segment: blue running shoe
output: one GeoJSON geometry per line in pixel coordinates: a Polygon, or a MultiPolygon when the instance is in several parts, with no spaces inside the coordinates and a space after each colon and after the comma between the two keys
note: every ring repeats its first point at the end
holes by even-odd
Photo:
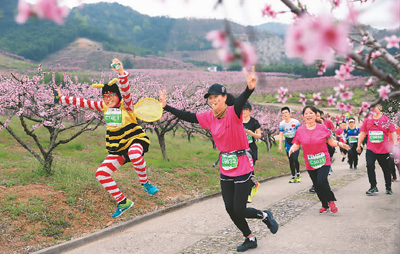
{"type": "Polygon", "coordinates": [[[116,218],[122,215],[124,212],[125,211],[133,206],[134,202],[129,199],[126,199],[126,203],[124,204],[119,204],[118,203],[117,208],[116,210],[112,216],[114,218],[116,218]]]}
{"type": "Polygon", "coordinates": [[[279,226],[278,222],[274,219],[272,214],[270,210],[265,210],[262,212],[264,212],[268,215],[265,219],[261,220],[267,225],[270,230],[271,233],[274,234],[278,231],[279,226]]]}
{"type": "Polygon", "coordinates": [[[143,188],[145,192],[149,193],[151,196],[155,194],[159,191],[159,189],[148,182],[147,181],[144,185],[143,183],[143,188]]]}

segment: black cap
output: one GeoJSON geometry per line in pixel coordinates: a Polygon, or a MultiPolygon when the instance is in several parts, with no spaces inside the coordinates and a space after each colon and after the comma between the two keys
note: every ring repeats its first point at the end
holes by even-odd
{"type": "Polygon", "coordinates": [[[204,98],[207,98],[211,95],[209,94],[218,95],[225,95],[227,94],[226,89],[225,87],[221,85],[216,83],[209,87],[208,91],[204,96],[204,98]]]}
{"type": "Polygon", "coordinates": [[[245,105],[244,104],[243,109],[247,109],[252,110],[252,105],[247,101],[245,105]]]}
{"type": "Polygon", "coordinates": [[[106,94],[111,92],[117,94],[117,95],[119,99],[120,102],[122,100],[122,98],[118,85],[115,83],[111,85],[109,85],[106,83],[105,83],[103,88],[102,89],[102,95],[106,94]]]}

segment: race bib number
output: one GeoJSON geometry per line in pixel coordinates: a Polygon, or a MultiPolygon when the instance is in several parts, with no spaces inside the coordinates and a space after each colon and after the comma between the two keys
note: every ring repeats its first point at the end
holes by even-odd
{"type": "Polygon", "coordinates": [[[249,145],[251,143],[253,143],[253,136],[251,136],[251,135],[246,133],[246,134],[248,141],[249,145]]]}
{"type": "Polygon", "coordinates": [[[122,113],[120,109],[118,108],[109,108],[105,113],[104,118],[107,125],[108,126],[120,126],[122,123],[122,113]]]}
{"type": "Polygon", "coordinates": [[[238,167],[238,157],[235,155],[228,155],[222,154],[221,159],[221,165],[224,170],[230,170],[238,167]]]}
{"type": "Polygon", "coordinates": [[[384,136],[383,131],[369,131],[369,141],[372,143],[380,143],[384,141],[384,136]]]}
{"type": "Polygon", "coordinates": [[[349,136],[348,141],[349,139],[349,143],[357,143],[357,137],[355,136],[349,136]]]}
{"type": "Polygon", "coordinates": [[[284,133],[284,137],[287,138],[294,138],[295,134],[294,132],[286,132],[288,133],[284,133]]]}
{"type": "Polygon", "coordinates": [[[308,160],[309,163],[312,168],[316,169],[320,168],[326,164],[326,158],[324,153],[322,151],[321,153],[313,155],[309,155],[307,156],[308,160]]]}

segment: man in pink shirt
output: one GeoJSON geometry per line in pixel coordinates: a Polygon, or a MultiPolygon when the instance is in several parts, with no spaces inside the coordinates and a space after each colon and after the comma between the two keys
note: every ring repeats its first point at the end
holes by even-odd
{"type": "Polygon", "coordinates": [[[397,139],[395,129],[393,123],[391,123],[389,118],[381,113],[382,106],[378,104],[371,108],[372,115],[365,119],[362,126],[357,146],[357,152],[361,153],[361,145],[368,132],[368,137],[366,155],[367,171],[370,184],[370,188],[366,193],[367,195],[378,194],[379,192],[377,186],[375,167],[376,159],[383,170],[385,180],[386,194],[392,195],[391,182],[391,174],[389,162],[390,156],[390,145],[388,136],[391,132],[396,147],[397,143],[397,139]]]}

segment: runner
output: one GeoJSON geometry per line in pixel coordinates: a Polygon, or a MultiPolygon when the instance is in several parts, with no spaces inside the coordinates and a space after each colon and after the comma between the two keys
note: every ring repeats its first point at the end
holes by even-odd
{"type": "Polygon", "coordinates": [[[247,100],[254,90],[257,82],[253,67],[250,75],[244,70],[247,80],[247,86],[244,92],[235,100],[232,95],[228,94],[225,87],[219,84],[214,84],[209,88],[208,93],[204,96],[213,110],[202,113],[193,113],[176,109],[166,104],[166,91],[160,92],[160,102],[166,111],[170,112],[182,120],[194,123],[199,123],[202,128],[209,129],[213,137],[218,150],[222,152],[219,164],[220,168],[220,178],[221,190],[226,210],[233,222],[242,233],[245,238],[244,243],[237,247],[237,251],[242,252],[257,247],[257,241],[255,237],[252,233],[245,218],[254,218],[261,219],[268,227],[273,235],[277,232],[279,227],[270,210],[261,211],[256,209],[247,207],[248,190],[250,189],[250,179],[254,171],[252,159],[249,153],[249,146],[243,125],[242,110],[247,100]]]}
{"type": "Polygon", "coordinates": [[[106,147],[109,154],[98,169],[95,175],[97,179],[109,193],[113,196],[117,203],[117,208],[112,217],[115,218],[121,216],[125,211],[133,206],[133,201],[127,198],[119,189],[116,183],[110,176],[124,164],[131,161],[143,187],[144,191],[152,195],[158,192],[158,188],[149,183],[146,171],[146,163],[142,155],[147,152],[150,143],[149,139],[141,128],[137,123],[136,117],[133,111],[133,106],[132,97],[128,80],[129,73],[124,70],[121,62],[115,58],[112,62],[117,69],[113,67],[114,70],[118,72],[118,80],[115,79],[104,85],[102,89],[102,95],[103,101],[91,101],[79,98],[64,96],[57,90],[60,104],[70,104],[103,112],[107,126],[106,147]],[[121,91],[116,83],[119,83],[121,91]]]}
{"type": "Polygon", "coordinates": [[[376,159],[383,170],[385,180],[386,194],[390,195],[393,193],[391,187],[391,172],[389,163],[390,155],[390,146],[388,136],[391,132],[393,136],[394,145],[397,145],[397,137],[395,131],[394,125],[391,123],[389,118],[381,113],[382,106],[378,104],[372,107],[371,106],[372,115],[364,119],[364,120],[359,137],[357,148],[357,152],[361,153],[361,145],[368,132],[368,137],[366,155],[367,170],[370,187],[366,193],[367,195],[378,194],[379,192],[377,186],[375,167],[376,159]]]}
{"type": "Polygon", "coordinates": [[[289,157],[289,150],[293,144],[293,139],[295,135],[297,129],[300,125],[300,122],[298,120],[291,118],[291,113],[289,107],[281,107],[281,112],[283,119],[279,125],[279,152],[282,152],[282,147],[283,139],[285,142],[285,148],[289,161],[290,168],[292,176],[288,183],[301,183],[300,167],[298,159],[299,154],[299,150],[295,152],[289,157]]]}
{"type": "MultiPolygon", "coordinates": [[[[243,116],[243,123],[248,141],[249,143],[250,150],[253,158],[253,166],[255,165],[257,160],[258,160],[258,148],[256,144],[256,139],[260,139],[262,137],[261,130],[261,126],[257,120],[251,116],[252,109],[252,105],[247,101],[243,108],[242,112],[243,116]]],[[[248,196],[248,203],[252,203],[252,197],[256,196],[257,193],[259,188],[259,184],[258,182],[254,183],[251,178],[250,181],[250,186],[251,186],[249,195],[248,196]]]]}
{"type": "MultiPolygon", "coordinates": [[[[344,136],[344,131],[346,128],[346,122],[341,122],[338,129],[337,129],[335,133],[336,137],[337,140],[343,143],[346,143],[345,134],[344,136]]],[[[347,156],[347,150],[342,148],[340,148],[341,156],[342,154],[342,160],[341,160],[343,163],[347,156]]]]}
{"type": "Polygon", "coordinates": [[[355,125],[355,120],[352,116],[350,119],[349,117],[349,127],[347,127],[344,131],[344,133],[346,137],[346,141],[349,146],[350,146],[350,150],[348,152],[348,162],[351,170],[352,170],[354,165],[354,169],[357,169],[358,161],[358,154],[356,150],[357,148],[357,143],[358,137],[360,133],[360,129],[356,126],[355,125]]]}
{"type": "Polygon", "coordinates": [[[322,206],[319,211],[321,213],[327,212],[329,208],[332,213],[336,213],[338,209],[335,204],[336,199],[329,185],[328,174],[330,169],[331,159],[328,150],[327,143],[334,147],[338,146],[346,149],[350,149],[349,146],[333,139],[331,133],[324,125],[317,123],[317,109],[313,106],[307,106],[303,108],[303,113],[305,124],[301,125],[297,130],[293,141],[293,145],[289,151],[289,156],[296,151],[302,146],[306,168],[309,174],[318,197],[321,202],[322,206]]]}

